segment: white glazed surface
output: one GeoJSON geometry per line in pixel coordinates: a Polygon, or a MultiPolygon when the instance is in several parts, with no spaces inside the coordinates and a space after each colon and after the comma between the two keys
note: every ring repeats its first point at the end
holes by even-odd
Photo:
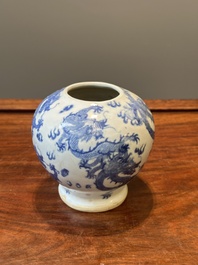
{"type": "MultiPolygon", "coordinates": [[[[97,82],[85,82],[78,83],[58,91],[47,97],[40,105],[37,109],[33,118],[32,129],[33,143],[38,157],[45,168],[65,189],[59,189],[59,193],[64,202],[73,208],[83,211],[87,211],[85,207],[75,207],[75,202],[71,204],[71,200],[75,201],[73,191],[87,194],[94,192],[101,192],[99,198],[95,199],[95,209],[92,205],[91,211],[103,211],[117,206],[121,203],[116,202],[114,207],[108,206],[108,202],[113,195],[115,189],[126,185],[132,177],[136,175],[146,161],[152,147],[154,136],[154,124],[152,115],[143,101],[136,95],[126,90],[107,83],[97,82]],[[89,86],[91,85],[97,87],[104,86],[118,91],[119,95],[112,99],[100,101],[89,101],[77,99],[69,95],[67,91],[77,87],[89,86]],[[100,208],[99,204],[104,205],[104,200],[106,204],[106,208],[100,208]],[[63,199],[66,195],[68,199],[63,199]]],[[[126,191],[125,194],[120,201],[126,196],[126,191]]]]}
{"type": "Polygon", "coordinates": [[[80,211],[89,212],[100,212],[107,211],[119,206],[125,199],[128,193],[128,189],[127,185],[125,185],[121,187],[114,190],[113,192],[104,194],[103,192],[81,192],[74,190],[65,188],[65,187],[60,184],[59,185],[59,189],[58,187],[59,194],[63,202],[72,208],[73,208],[80,211]]]}

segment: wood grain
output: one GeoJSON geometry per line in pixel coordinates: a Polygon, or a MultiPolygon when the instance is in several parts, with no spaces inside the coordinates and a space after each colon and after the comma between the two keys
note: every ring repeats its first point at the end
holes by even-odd
{"type": "Polygon", "coordinates": [[[67,207],[59,198],[57,190],[57,185],[45,171],[38,161],[31,142],[31,123],[33,112],[17,111],[1,111],[0,116],[0,206],[0,264],[6,265],[41,264],[108,265],[145,264],[153,265],[158,264],[165,264],[196,265],[198,258],[198,177],[198,111],[154,111],[154,116],[156,127],[156,134],[154,146],[148,161],[141,172],[129,185],[129,194],[126,200],[120,207],[105,213],[81,213],[67,207]]]}
{"type": "MultiPolygon", "coordinates": [[[[169,100],[146,100],[145,98],[145,101],[148,106],[151,110],[162,110],[166,111],[171,110],[198,110],[198,99],[186,100],[179,100],[175,99],[169,100]]],[[[5,110],[16,111],[14,110],[23,111],[30,111],[35,110],[42,101],[41,99],[0,99],[0,110],[5,110]]]]}

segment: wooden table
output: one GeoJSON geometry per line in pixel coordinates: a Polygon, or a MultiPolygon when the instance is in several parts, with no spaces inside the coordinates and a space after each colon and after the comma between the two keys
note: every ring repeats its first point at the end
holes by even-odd
{"type": "Polygon", "coordinates": [[[104,213],[81,213],[67,207],[59,198],[57,190],[57,184],[45,171],[38,160],[32,146],[30,129],[33,112],[40,100],[5,100],[1,99],[0,104],[0,239],[0,264],[9,265],[35,264],[98,265],[147,264],[151,265],[160,264],[186,264],[193,265],[198,264],[198,100],[146,101],[153,112],[156,126],[156,136],[154,146],[148,161],[142,171],[129,185],[129,193],[125,202],[114,210],[104,213]]]}

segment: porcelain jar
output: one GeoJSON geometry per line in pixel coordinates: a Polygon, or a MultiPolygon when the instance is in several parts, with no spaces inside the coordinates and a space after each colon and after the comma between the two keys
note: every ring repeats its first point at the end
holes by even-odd
{"type": "Polygon", "coordinates": [[[33,144],[39,159],[43,166],[59,184],[58,191],[61,199],[69,206],[77,210],[88,212],[100,212],[109,210],[118,206],[125,200],[128,191],[127,184],[140,170],[148,158],[154,139],[154,123],[152,114],[141,98],[129,91],[112,84],[101,82],[81,82],[69,86],[55,92],[47,97],[38,107],[35,112],[32,123],[32,134],[33,144]]]}

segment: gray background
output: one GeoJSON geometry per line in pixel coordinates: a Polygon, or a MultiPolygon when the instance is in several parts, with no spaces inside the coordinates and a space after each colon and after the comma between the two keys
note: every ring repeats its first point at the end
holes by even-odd
{"type": "Polygon", "coordinates": [[[198,98],[198,0],[193,0],[98,0],[0,0],[0,98],[43,98],[52,92],[75,82],[84,81],[103,81],[113,83],[128,89],[147,99],[190,98],[198,98]]]}

